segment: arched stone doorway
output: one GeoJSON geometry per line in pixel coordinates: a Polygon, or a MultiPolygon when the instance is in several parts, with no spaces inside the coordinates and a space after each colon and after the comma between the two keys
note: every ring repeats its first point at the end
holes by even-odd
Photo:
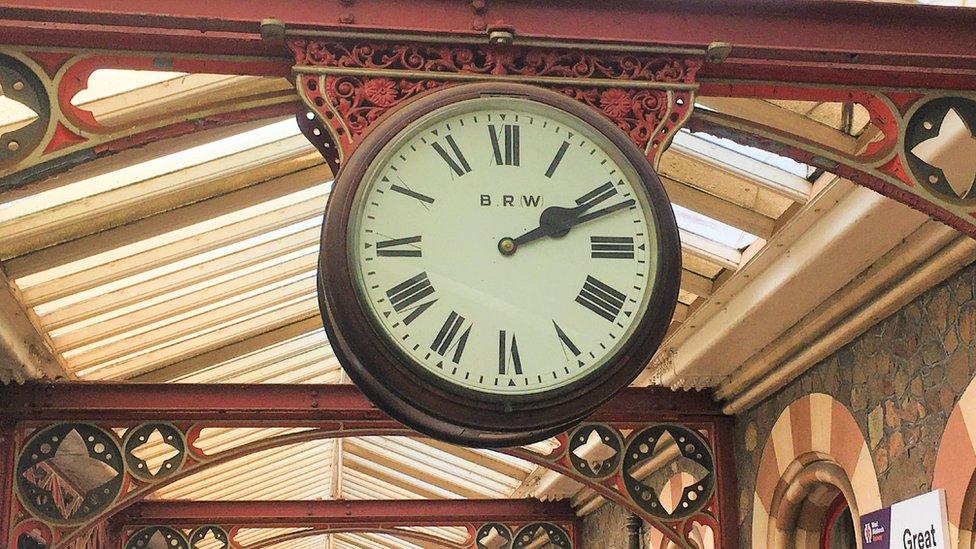
{"type": "Polygon", "coordinates": [[[846,549],[861,546],[853,524],[859,515],[881,507],[880,489],[868,447],[860,430],[847,408],[826,394],[812,394],[797,400],[785,409],[774,425],[762,453],[754,497],[753,526],[754,545],[772,548],[846,549]]]}

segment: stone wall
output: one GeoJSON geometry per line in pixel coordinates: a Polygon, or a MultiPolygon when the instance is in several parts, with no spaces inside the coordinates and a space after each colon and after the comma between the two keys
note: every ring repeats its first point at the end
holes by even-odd
{"type": "Polygon", "coordinates": [[[584,549],[627,549],[627,539],[626,520],[630,513],[626,509],[608,502],[584,519],[582,543],[584,549]]]}
{"type": "Polygon", "coordinates": [[[948,416],[973,377],[976,336],[976,301],[974,297],[976,266],[970,266],[939,286],[932,289],[796,379],[789,385],[756,407],[736,418],[736,453],[739,490],[740,538],[742,547],[751,547],[753,493],[762,450],[774,423],[788,405],[804,395],[817,392],[830,394],[850,409],[870,446],[884,505],[930,490],[935,460],[948,416]]]}

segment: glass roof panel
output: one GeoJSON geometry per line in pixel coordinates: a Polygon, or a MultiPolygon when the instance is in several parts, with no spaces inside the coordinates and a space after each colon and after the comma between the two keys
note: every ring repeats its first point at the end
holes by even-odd
{"type": "Polygon", "coordinates": [[[185,76],[186,73],[176,72],[121,69],[100,69],[95,71],[90,75],[87,87],[76,94],[71,100],[72,104],[79,105],[120,94],[169,80],[185,76]]]}
{"type": "Polygon", "coordinates": [[[37,118],[38,115],[32,109],[21,103],[3,95],[4,90],[0,86],[0,136],[7,132],[12,132],[25,126],[37,118]]]}
{"type": "MultiPolygon", "coordinates": [[[[805,179],[813,170],[810,166],[765,150],[740,144],[731,140],[696,131],[694,136],[724,148],[748,157],[805,179]]],[[[682,128],[681,133],[692,135],[690,131],[682,128]]],[[[688,143],[682,142],[683,146],[688,143]]]]}
{"type": "Polygon", "coordinates": [[[758,238],[754,235],[678,205],[672,204],[678,226],[682,229],[727,246],[737,249],[742,249],[751,244],[758,238]]]}
{"type": "Polygon", "coordinates": [[[295,119],[287,118],[247,131],[132,165],[53,189],[4,203],[0,203],[0,224],[16,218],[131,184],[164,174],[170,173],[300,134],[295,119]]]}

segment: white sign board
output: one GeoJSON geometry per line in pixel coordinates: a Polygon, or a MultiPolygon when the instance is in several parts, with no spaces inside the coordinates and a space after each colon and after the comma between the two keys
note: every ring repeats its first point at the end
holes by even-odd
{"type": "Polygon", "coordinates": [[[895,504],[890,507],[884,508],[861,517],[861,533],[864,549],[887,549],[891,548],[906,549],[948,549],[948,538],[947,515],[944,490],[937,490],[895,504]]]}

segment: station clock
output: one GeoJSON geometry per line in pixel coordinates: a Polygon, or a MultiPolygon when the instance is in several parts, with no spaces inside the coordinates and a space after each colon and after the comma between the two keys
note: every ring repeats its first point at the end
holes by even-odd
{"type": "Polygon", "coordinates": [[[324,221],[319,268],[320,305],[331,344],[351,379],[380,407],[403,423],[433,437],[470,446],[497,447],[534,442],[574,425],[638,376],[660,344],[674,311],[680,278],[680,250],[677,227],[667,195],[643,153],[617,127],[599,113],[558,92],[516,84],[489,83],[452,86],[417,99],[378,122],[349,157],[335,180],[324,221]]]}

